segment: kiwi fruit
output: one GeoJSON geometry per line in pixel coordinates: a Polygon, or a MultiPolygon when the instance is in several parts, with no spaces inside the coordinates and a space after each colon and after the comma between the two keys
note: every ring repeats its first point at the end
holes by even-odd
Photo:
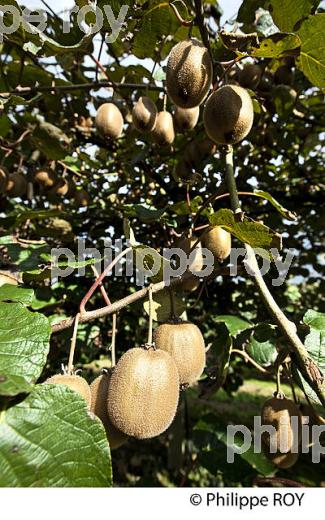
{"type": "Polygon", "coordinates": [[[262,69],[258,65],[254,64],[245,64],[243,68],[239,73],[239,82],[241,86],[247,88],[251,89],[255,89],[259,85],[262,75],[262,69]]]}
{"type": "Polygon", "coordinates": [[[90,411],[92,412],[100,419],[104,426],[111,450],[116,449],[126,442],[127,436],[122,432],[115,428],[115,426],[110,421],[107,409],[107,401],[109,381],[111,376],[109,372],[105,372],[94,380],[90,385],[91,395],[91,404],[90,411]]]}
{"type": "Polygon", "coordinates": [[[80,376],[76,375],[61,374],[57,374],[49,378],[45,381],[45,384],[59,384],[64,385],[70,388],[79,394],[86,402],[88,407],[92,406],[91,405],[91,393],[90,388],[86,380],[80,376]]]}
{"type": "Polygon", "coordinates": [[[286,65],[282,65],[275,71],[274,76],[274,80],[275,84],[287,85],[290,86],[293,84],[294,78],[294,73],[292,69],[286,65]]]}
{"type": "MultiPolygon", "coordinates": [[[[192,253],[192,249],[196,243],[195,250],[194,248],[195,253],[192,258],[193,258],[187,270],[192,273],[201,271],[203,267],[204,263],[203,255],[202,250],[202,245],[198,238],[194,236],[190,237],[183,237],[175,241],[173,247],[182,249],[186,253],[187,257],[192,253]]],[[[193,274],[182,281],[175,286],[182,291],[186,292],[190,292],[194,291],[199,287],[200,283],[199,277],[193,274]]]]}
{"type": "Polygon", "coordinates": [[[183,158],[177,163],[175,171],[177,177],[182,180],[186,181],[187,180],[191,180],[195,174],[191,165],[183,158]]]}
{"type": "Polygon", "coordinates": [[[166,352],[158,349],[132,348],[121,357],[113,371],[109,384],[107,405],[110,419],[116,427],[127,435],[141,439],[151,438],[160,435],[169,427],[175,416],[179,398],[179,378],[177,368],[171,356],[166,352]]]}
{"type": "Polygon", "coordinates": [[[3,285],[7,284],[14,285],[18,285],[18,281],[17,276],[13,275],[15,274],[8,271],[0,271],[0,287],[3,285]]]}
{"type": "Polygon", "coordinates": [[[49,194],[51,196],[58,196],[62,197],[66,196],[69,190],[69,186],[67,181],[65,179],[61,179],[50,189],[49,194]]]}
{"type": "Polygon", "coordinates": [[[159,325],[155,332],[155,341],[156,347],[169,353],[172,357],[177,367],[181,385],[190,385],[199,379],[204,369],[206,360],[204,339],[199,329],[195,324],[188,322],[176,322],[172,323],[166,323],[159,325]]]}
{"type": "Polygon", "coordinates": [[[167,64],[166,85],[168,95],[175,105],[182,108],[192,108],[201,104],[207,95],[212,82],[213,71],[213,67],[210,55],[208,49],[198,40],[193,38],[180,42],[173,47],[170,53],[167,64]]]}
{"type": "Polygon", "coordinates": [[[132,111],[132,121],[134,126],[138,131],[143,133],[152,131],[156,124],[157,116],[158,112],[155,103],[148,97],[144,96],[139,98],[132,111]]]}
{"type": "MultiPolygon", "coordinates": [[[[276,430],[276,450],[282,453],[287,453],[291,451],[297,441],[300,442],[301,436],[301,431],[302,419],[300,411],[297,405],[292,401],[286,398],[273,397],[265,402],[263,406],[261,415],[262,425],[272,425],[276,430]],[[291,419],[294,417],[298,417],[298,439],[296,439],[295,432],[291,425],[291,419]]],[[[263,432],[262,437],[262,441],[266,452],[270,454],[271,440],[270,436],[267,432],[263,432]]]]}
{"type": "Polygon", "coordinates": [[[2,166],[0,166],[0,194],[6,191],[6,188],[8,180],[8,172],[6,168],[2,166]]]}
{"type": "Polygon", "coordinates": [[[299,453],[294,453],[291,452],[287,453],[276,453],[272,454],[268,453],[267,458],[273,462],[278,468],[283,469],[287,469],[291,467],[298,461],[299,457],[299,453]]]}
{"type": "Polygon", "coordinates": [[[258,90],[264,92],[269,92],[271,89],[273,85],[274,81],[273,75],[272,73],[268,71],[264,71],[258,86],[258,90]]]}
{"type": "Polygon", "coordinates": [[[189,108],[190,109],[185,109],[178,107],[175,108],[174,118],[175,126],[176,130],[182,133],[193,129],[196,125],[198,121],[200,113],[200,109],[197,105],[197,107],[189,108]]]}
{"type": "Polygon", "coordinates": [[[28,184],[25,178],[22,174],[18,173],[14,173],[9,175],[7,183],[6,189],[8,196],[15,198],[16,197],[23,197],[26,193],[28,184]]]}
{"type": "Polygon", "coordinates": [[[89,194],[83,189],[79,189],[81,190],[76,190],[74,194],[74,202],[77,207],[85,207],[89,205],[91,201],[89,194]]]}
{"type": "Polygon", "coordinates": [[[200,141],[193,141],[187,145],[184,151],[184,159],[189,163],[194,166],[198,166],[201,162],[216,152],[216,145],[210,139],[206,138],[200,141]]]}
{"type": "Polygon", "coordinates": [[[230,85],[226,85],[219,89],[210,96],[206,104],[203,117],[205,129],[210,139],[215,142],[221,144],[234,144],[239,142],[247,136],[252,127],[254,116],[253,103],[247,91],[240,86],[230,85]]]}
{"type": "Polygon", "coordinates": [[[172,115],[166,111],[160,111],[157,116],[156,124],[152,132],[153,139],[157,145],[165,145],[172,144],[175,138],[173,119],[172,115]]]}
{"type": "Polygon", "coordinates": [[[58,179],[56,174],[53,170],[49,169],[42,169],[38,171],[37,171],[34,176],[34,181],[41,187],[47,189],[51,188],[56,184],[58,179]]]}
{"type": "Polygon", "coordinates": [[[202,241],[202,245],[206,248],[211,251],[214,257],[218,262],[222,262],[229,257],[231,250],[231,234],[219,226],[210,226],[203,236],[202,241]]]}
{"type": "Polygon", "coordinates": [[[103,138],[107,138],[116,139],[120,137],[122,133],[123,129],[123,117],[118,107],[113,103],[104,103],[98,108],[95,121],[97,129],[99,133],[103,138]]]}

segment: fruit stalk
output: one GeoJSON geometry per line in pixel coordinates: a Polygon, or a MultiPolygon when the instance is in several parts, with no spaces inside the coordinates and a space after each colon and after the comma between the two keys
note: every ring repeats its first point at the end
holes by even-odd
{"type": "MultiPolygon", "coordinates": [[[[294,361],[305,379],[315,392],[323,406],[325,406],[325,379],[322,373],[315,363],[310,357],[304,345],[301,341],[297,334],[295,324],[288,319],[276,302],[269,290],[259,269],[254,250],[249,244],[244,244],[248,255],[245,263],[252,275],[254,279],[260,294],[271,316],[281,329],[288,341],[291,347],[291,352],[294,353],[294,361]]],[[[233,150],[229,146],[226,151],[227,161],[227,168],[228,188],[230,192],[231,206],[234,213],[238,212],[238,208],[241,212],[234,175],[233,156],[233,150]]]]}

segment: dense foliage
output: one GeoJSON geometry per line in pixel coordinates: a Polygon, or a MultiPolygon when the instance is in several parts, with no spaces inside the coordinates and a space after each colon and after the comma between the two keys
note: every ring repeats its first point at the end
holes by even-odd
{"type": "MultiPolygon", "coordinates": [[[[266,309],[254,283],[239,258],[239,275],[230,277],[226,268],[191,294],[175,290],[175,307],[199,327],[209,347],[205,372],[199,383],[181,394],[179,410],[171,428],[158,438],[142,441],[132,439],[110,455],[103,426],[89,414],[81,398],[66,388],[39,385],[67,364],[72,328],[51,334],[51,325],[78,313],[79,304],[94,280],[91,257],[79,258],[68,277],[51,280],[53,261],[50,249],[63,246],[77,253],[78,239],[84,239],[86,247],[96,248],[104,259],[104,240],[125,239],[131,228],[137,242],[160,252],[188,229],[197,213],[195,228],[210,222],[227,225],[237,248],[245,242],[268,249],[277,233],[283,235],[283,258],[291,250],[295,256],[283,284],[271,284],[279,275],[273,262],[265,278],[279,306],[297,326],[299,335],[321,370],[325,370],[323,295],[325,269],[320,237],[325,216],[322,198],[324,110],[322,90],[325,86],[324,15],[318,1],[244,0],[235,20],[220,28],[221,11],[216,1],[204,2],[202,13],[200,0],[177,2],[178,18],[168,2],[116,0],[108,2],[98,0],[97,6],[111,5],[116,17],[123,3],[130,7],[116,41],[107,44],[103,37],[112,30],[108,23],[97,33],[86,37],[73,13],[70,33],[63,34],[61,18],[49,11],[46,32],[27,32],[22,25],[0,43],[0,167],[11,173],[21,173],[29,186],[20,198],[0,190],[0,270],[19,279],[19,286],[5,284],[0,287],[0,486],[111,486],[111,457],[114,482],[117,486],[179,486],[248,485],[276,475],[311,485],[320,485],[325,463],[312,464],[310,454],[302,455],[292,470],[278,470],[266,457],[248,452],[231,464],[226,464],[226,423],[252,425],[254,415],[259,415],[262,403],[275,392],[274,362],[279,352],[290,352],[290,346],[266,309]],[[140,95],[147,95],[163,110],[167,57],[174,44],[187,38],[190,30],[193,37],[209,42],[214,60],[214,87],[236,80],[245,60],[259,65],[263,77],[257,88],[250,88],[255,114],[253,129],[245,140],[234,146],[237,187],[246,217],[245,229],[233,221],[228,196],[206,203],[209,196],[226,194],[224,152],[222,145],[195,164],[196,174],[188,183],[177,178],[177,166],[191,143],[203,141],[206,136],[202,120],[190,132],[178,133],[172,146],[157,146],[148,134],[139,134],[132,125],[131,109],[140,95]],[[116,140],[103,140],[93,124],[97,108],[109,99],[119,106],[125,121],[123,136],[116,140]],[[49,167],[80,195],[59,195],[43,189],[34,180],[35,172],[49,167]],[[230,349],[243,350],[259,365],[258,369],[230,349]],[[280,66],[290,73],[289,78],[281,79],[280,66]],[[85,276],[78,275],[77,268],[85,265],[85,276]],[[194,23],[182,25],[179,18],[194,23]]],[[[111,315],[79,325],[74,365],[90,383],[110,363],[111,315]]],[[[118,357],[129,348],[142,345],[147,341],[148,306],[141,301],[124,308],[118,313],[116,347],[118,357]]],[[[297,399],[305,402],[304,391],[321,414],[321,403],[294,365],[294,357],[285,359],[282,381],[287,396],[292,397],[290,385],[294,387],[297,399]]],[[[133,277],[111,275],[103,282],[112,303],[140,289],[133,277]]],[[[160,306],[157,319],[164,321],[170,314],[170,295],[165,292],[153,295],[160,306]]],[[[99,289],[87,305],[87,310],[105,306],[99,289]]],[[[14,0],[0,0],[0,4],[18,6],[14,0]]],[[[70,264],[62,256],[60,267],[70,264]]],[[[167,98],[167,110],[174,110],[167,98]]],[[[77,0],[79,8],[87,3],[77,0]]],[[[86,22],[94,22],[91,13],[86,22]]]]}

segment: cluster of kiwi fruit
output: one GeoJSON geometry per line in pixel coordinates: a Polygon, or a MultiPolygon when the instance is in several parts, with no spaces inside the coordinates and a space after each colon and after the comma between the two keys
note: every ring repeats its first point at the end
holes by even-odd
{"type": "MultiPolygon", "coordinates": [[[[57,174],[52,168],[41,168],[34,173],[32,180],[33,186],[36,186],[40,193],[46,195],[49,199],[64,198],[72,198],[77,207],[87,206],[90,202],[90,198],[87,192],[83,189],[78,189],[75,183],[72,179],[67,179],[57,174]]],[[[5,167],[0,166],[0,194],[14,198],[23,198],[27,196],[29,182],[24,174],[18,172],[14,173],[9,173],[5,167]]]]}
{"type": "Polygon", "coordinates": [[[220,226],[209,226],[200,237],[193,235],[189,237],[181,237],[174,242],[173,247],[179,248],[184,251],[187,257],[191,255],[190,264],[188,267],[188,275],[175,287],[184,292],[191,292],[196,290],[200,284],[200,279],[199,275],[193,273],[199,273],[204,268],[204,257],[202,248],[206,248],[212,253],[215,264],[224,262],[230,256],[232,242],[231,239],[231,234],[229,233],[220,226]]]}
{"type": "Polygon", "coordinates": [[[261,414],[261,424],[265,426],[273,426],[276,431],[274,439],[266,432],[262,432],[262,448],[267,457],[278,467],[282,469],[287,469],[293,466],[297,461],[299,457],[299,445],[301,441],[302,413],[294,401],[286,398],[281,394],[276,394],[273,398],[269,399],[264,403],[261,414]],[[293,418],[296,418],[297,429],[292,421],[293,418]]]}
{"type": "Polygon", "coordinates": [[[159,325],[155,332],[155,345],[132,348],[124,353],[114,368],[106,371],[96,378],[89,386],[85,379],[78,375],[65,373],[51,377],[44,382],[48,384],[58,384],[65,385],[81,395],[85,401],[89,410],[95,414],[103,422],[111,449],[119,448],[129,437],[145,439],[157,436],[164,432],[173,422],[178,406],[180,389],[189,386],[199,379],[203,372],[205,365],[205,345],[203,337],[198,327],[192,323],[179,321],[173,321],[159,325]]]}

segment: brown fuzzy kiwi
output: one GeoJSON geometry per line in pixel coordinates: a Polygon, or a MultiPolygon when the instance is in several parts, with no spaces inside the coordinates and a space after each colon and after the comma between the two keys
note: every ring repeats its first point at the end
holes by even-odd
{"type": "Polygon", "coordinates": [[[173,47],[168,58],[167,68],[166,83],[168,95],[175,105],[182,108],[192,108],[201,104],[207,95],[212,82],[213,68],[211,59],[208,49],[198,40],[193,38],[180,42],[173,47]]]}
{"type": "Polygon", "coordinates": [[[193,274],[188,277],[181,282],[175,286],[175,288],[186,292],[190,292],[194,291],[199,287],[200,283],[200,278],[192,273],[201,271],[203,267],[204,263],[203,255],[202,250],[202,245],[200,241],[198,243],[198,238],[194,236],[190,237],[192,238],[184,237],[175,241],[173,247],[182,249],[186,253],[187,257],[192,253],[192,249],[195,244],[195,253],[192,257],[192,260],[187,270],[193,274]]]}
{"type": "Polygon", "coordinates": [[[231,234],[219,226],[212,226],[204,233],[202,240],[202,245],[206,248],[211,251],[214,257],[218,262],[222,262],[229,257],[231,250],[231,234]]]}
{"type": "Polygon", "coordinates": [[[47,189],[51,188],[56,184],[58,180],[56,172],[50,169],[42,169],[38,171],[37,171],[34,176],[34,181],[41,187],[47,189]]]}
{"type": "Polygon", "coordinates": [[[271,89],[273,85],[274,81],[273,75],[272,73],[268,71],[264,71],[258,86],[258,90],[264,92],[269,92],[271,89]]]}
{"type": "Polygon", "coordinates": [[[91,404],[90,411],[94,413],[102,422],[104,426],[111,450],[116,449],[127,441],[127,437],[124,433],[117,429],[115,427],[110,420],[107,409],[107,404],[108,388],[111,375],[110,372],[105,372],[94,380],[90,385],[91,395],[91,404]]]}
{"type": "Polygon", "coordinates": [[[3,285],[7,284],[14,285],[18,285],[18,280],[17,276],[9,271],[0,271],[0,287],[3,285]]]}
{"type": "Polygon", "coordinates": [[[59,384],[64,385],[70,388],[79,394],[86,402],[88,407],[92,406],[91,405],[91,393],[90,388],[86,380],[80,376],[76,375],[58,374],[47,379],[44,384],[59,384]]]}
{"type": "Polygon", "coordinates": [[[274,80],[275,84],[287,85],[290,86],[293,84],[294,78],[294,73],[292,69],[286,65],[282,65],[275,71],[274,76],[274,80]]]}
{"type": "Polygon", "coordinates": [[[187,181],[191,180],[195,174],[191,165],[183,158],[177,163],[177,165],[175,171],[177,177],[182,180],[187,181]]]}
{"type": "Polygon", "coordinates": [[[51,196],[58,196],[62,197],[66,196],[69,190],[69,186],[68,182],[64,179],[61,179],[50,189],[49,194],[51,196]]]}
{"type": "Polygon", "coordinates": [[[0,166],[0,194],[5,192],[6,190],[8,179],[9,174],[6,168],[2,166],[0,166]]]}
{"type": "Polygon", "coordinates": [[[121,357],[115,368],[110,380],[108,392],[108,411],[110,419],[116,427],[127,435],[141,439],[151,438],[159,435],[169,427],[175,416],[179,398],[179,378],[177,368],[171,356],[166,351],[141,348],[132,348],[121,357]]]}
{"type": "Polygon", "coordinates": [[[155,341],[156,347],[169,353],[172,357],[177,367],[181,385],[190,385],[199,379],[205,367],[206,360],[204,339],[199,329],[195,324],[187,322],[177,322],[173,323],[166,323],[159,325],[155,332],[155,341]]]}
{"type": "Polygon", "coordinates": [[[282,469],[287,469],[291,467],[298,461],[299,457],[299,453],[294,453],[290,452],[288,453],[278,453],[272,454],[266,453],[267,457],[279,468],[282,469]]]}
{"type": "MultiPolygon", "coordinates": [[[[291,451],[294,446],[300,442],[301,436],[301,431],[302,419],[300,411],[296,404],[292,401],[286,398],[273,397],[265,402],[262,409],[261,418],[262,425],[271,425],[276,429],[275,446],[276,450],[282,453],[287,453],[291,451]],[[293,417],[297,417],[298,425],[297,437],[295,430],[291,425],[291,420],[293,417]]],[[[266,432],[262,432],[262,438],[263,446],[266,452],[270,454],[271,440],[270,435],[266,432]]]]}
{"type": "Polygon", "coordinates": [[[132,121],[134,126],[138,131],[143,133],[152,131],[156,124],[158,111],[155,103],[148,97],[144,96],[139,98],[132,111],[132,121]]]}
{"type": "Polygon", "coordinates": [[[14,173],[9,175],[6,188],[7,193],[9,197],[22,197],[26,194],[27,190],[28,184],[25,178],[22,174],[18,173],[14,173]]]}
{"type": "Polygon", "coordinates": [[[247,88],[251,89],[255,89],[259,84],[262,76],[262,70],[258,65],[254,64],[246,64],[240,72],[239,75],[239,82],[241,86],[247,88]]]}
{"type": "Polygon", "coordinates": [[[216,145],[210,139],[206,138],[200,141],[193,141],[187,145],[184,151],[184,159],[194,167],[197,166],[204,160],[215,153],[216,149],[216,145]]]}
{"type": "Polygon", "coordinates": [[[91,201],[89,194],[83,189],[79,189],[81,190],[76,190],[74,194],[74,202],[77,207],[85,207],[89,205],[91,201]]]}
{"type": "Polygon", "coordinates": [[[123,117],[119,109],[115,104],[111,103],[104,103],[98,108],[95,121],[97,129],[100,135],[104,138],[109,138],[116,139],[120,137],[122,133],[123,129],[123,117]]]}
{"type": "Polygon", "coordinates": [[[247,91],[241,87],[233,85],[227,85],[220,88],[209,97],[204,110],[204,123],[205,129],[210,139],[217,143],[224,144],[234,144],[244,139],[248,134],[252,127],[254,116],[253,103],[247,91]]]}
{"type": "Polygon", "coordinates": [[[160,111],[157,116],[156,124],[152,132],[153,139],[157,144],[161,145],[165,145],[172,144],[175,138],[173,119],[172,115],[166,111],[160,111]]]}
{"type": "Polygon", "coordinates": [[[196,125],[198,121],[200,113],[200,108],[198,106],[189,109],[185,109],[178,107],[176,107],[174,115],[174,121],[176,130],[182,133],[193,129],[196,125]]]}

